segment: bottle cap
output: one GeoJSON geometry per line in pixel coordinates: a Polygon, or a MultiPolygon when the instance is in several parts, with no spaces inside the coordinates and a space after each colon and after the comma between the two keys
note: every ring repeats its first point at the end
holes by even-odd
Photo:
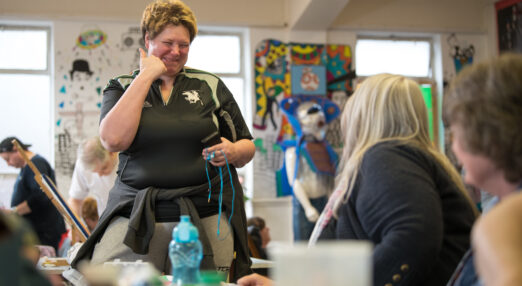
{"type": "Polygon", "coordinates": [[[190,216],[186,215],[182,215],[181,217],[180,215],[180,221],[178,225],[173,229],[173,235],[172,233],[173,239],[177,242],[184,242],[182,243],[197,241],[199,237],[198,231],[196,227],[190,222],[190,216]]]}

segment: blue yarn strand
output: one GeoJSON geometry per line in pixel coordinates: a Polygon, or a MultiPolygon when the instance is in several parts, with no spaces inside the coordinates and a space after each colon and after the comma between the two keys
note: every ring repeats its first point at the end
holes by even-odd
{"type": "Polygon", "coordinates": [[[235,190],[231,173],[229,166],[228,161],[226,157],[224,152],[222,151],[220,152],[222,152],[226,162],[226,165],[228,170],[230,181],[230,182],[232,189],[233,193],[232,200],[232,204],[231,213],[229,219],[229,224],[231,223],[231,219],[233,215],[234,211],[234,206],[235,194],[235,190]]]}
{"type": "Polygon", "coordinates": [[[220,230],[220,220],[222,213],[222,205],[223,187],[222,172],[222,168],[220,167],[219,166],[220,184],[219,203],[218,217],[217,228],[217,235],[219,238],[220,230]]]}
{"type": "MultiPolygon", "coordinates": [[[[220,167],[215,167],[219,170],[220,182],[220,191],[218,199],[219,205],[218,215],[217,230],[217,234],[218,240],[220,235],[220,223],[222,212],[223,189],[224,189],[223,177],[222,168],[220,167]]],[[[228,223],[230,226],[232,217],[234,213],[235,187],[234,186],[232,176],[228,162],[225,153],[221,151],[225,159],[228,172],[233,193],[232,200],[232,204],[231,213],[228,220],[228,223]]],[[[209,192],[208,200],[210,203],[211,193],[211,182],[208,170],[208,161],[214,157],[215,153],[214,151],[211,155],[207,156],[205,162],[205,166],[206,174],[209,185],[208,193],[209,192]]],[[[227,235],[230,233],[228,231],[227,235]]]]}
{"type": "Polygon", "coordinates": [[[208,193],[208,202],[210,202],[211,194],[211,183],[208,170],[208,160],[210,160],[210,154],[205,161],[205,169],[208,182],[209,186],[208,191],[209,195],[208,193]]]}

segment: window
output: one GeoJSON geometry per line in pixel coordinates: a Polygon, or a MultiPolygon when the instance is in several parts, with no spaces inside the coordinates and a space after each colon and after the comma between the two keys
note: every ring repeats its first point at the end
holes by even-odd
{"type": "MultiPolygon", "coordinates": [[[[251,88],[247,79],[247,72],[248,68],[245,60],[247,51],[244,41],[246,32],[242,30],[227,31],[216,28],[201,28],[191,45],[189,54],[189,58],[186,65],[190,67],[195,68],[214,73],[220,77],[231,92],[240,108],[244,119],[250,127],[251,132],[251,110],[250,106],[251,88]]],[[[253,184],[253,171],[252,164],[247,164],[245,167],[238,169],[238,174],[243,177],[243,187],[247,196],[252,196],[253,184]]]]}
{"type": "MultiPolygon", "coordinates": [[[[50,52],[50,29],[46,27],[34,27],[0,24],[0,85],[2,89],[0,99],[3,103],[0,107],[0,140],[8,136],[16,136],[25,143],[32,144],[31,151],[42,155],[54,166],[52,111],[50,52]]],[[[17,173],[19,170],[7,166],[5,160],[0,160],[0,173],[17,173]]]]}
{"type": "Polygon", "coordinates": [[[356,70],[357,76],[362,77],[374,75],[380,73],[385,73],[400,74],[415,79],[419,84],[424,97],[428,113],[429,132],[431,140],[438,146],[440,146],[439,138],[441,137],[439,129],[440,123],[438,96],[435,88],[436,84],[432,77],[431,62],[431,41],[427,39],[401,39],[383,38],[379,39],[373,38],[361,38],[357,40],[355,56],[356,58],[356,70]]]}
{"type": "Polygon", "coordinates": [[[208,33],[203,31],[198,34],[191,45],[187,66],[211,72],[219,76],[232,93],[242,112],[246,120],[248,115],[246,111],[246,92],[244,67],[243,65],[242,38],[241,34],[223,33],[208,33]]]}
{"type": "Polygon", "coordinates": [[[355,58],[357,76],[368,76],[380,73],[392,73],[412,77],[431,77],[430,54],[431,41],[419,39],[415,40],[397,39],[358,39],[356,45],[355,58]]]}

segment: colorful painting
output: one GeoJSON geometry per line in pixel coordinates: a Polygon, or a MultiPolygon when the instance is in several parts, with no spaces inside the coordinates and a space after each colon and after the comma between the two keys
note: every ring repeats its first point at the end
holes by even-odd
{"type": "Polygon", "coordinates": [[[264,130],[268,127],[274,130],[278,130],[281,126],[280,117],[278,113],[278,99],[288,97],[290,93],[290,79],[288,55],[288,49],[287,45],[279,41],[273,40],[266,40],[261,43],[256,50],[255,70],[256,110],[254,116],[254,128],[260,130],[264,130]]]}
{"type": "Polygon", "coordinates": [[[325,45],[309,44],[305,44],[291,43],[291,63],[294,65],[322,65],[326,64],[326,55],[324,52],[325,45]]]}
{"type": "Polygon", "coordinates": [[[352,80],[355,76],[352,69],[352,55],[350,46],[336,45],[328,45],[326,49],[327,60],[326,61],[327,72],[328,90],[331,91],[335,91],[344,90],[350,93],[353,91],[352,80]]]}
{"type": "MultiPolygon", "coordinates": [[[[284,43],[278,40],[269,39],[261,41],[256,50],[255,67],[255,97],[256,107],[253,122],[254,128],[253,132],[256,139],[256,155],[254,161],[254,183],[257,196],[271,197],[284,194],[282,187],[285,177],[279,171],[282,166],[285,148],[281,142],[295,139],[296,135],[291,125],[280,109],[279,104],[282,100],[297,94],[311,96],[321,96],[333,100],[341,109],[348,97],[352,92],[352,80],[355,76],[352,66],[352,54],[350,46],[291,43],[284,43]]],[[[337,119],[328,126],[327,139],[336,150],[342,147],[342,139],[339,132],[339,123],[337,119]]]]}
{"type": "Polygon", "coordinates": [[[313,95],[326,95],[326,67],[321,65],[292,65],[291,70],[291,80],[292,94],[313,95]]]}
{"type": "Polygon", "coordinates": [[[455,68],[455,72],[458,73],[463,67],[472,63],[474,58],[475,50],[474,46],[472,44],[468,44],[459,40],[455,34],[451,34],[447,39],[448,45],[450,48],[450,55],[453,60],[455,68]]]}
{"type": "Polygon", "coordinates": [[[86,50],[94,49],[104,44],[107,40],[107,34],[102,31],[98,29],[94,30],[89,30],[81,33],[78,37],[76,43],[77,46],[83,49],[88,49],[86,50]]]}
{"type": "Polygon", "coordinates": [[[506,0],[495,3],[497,19],[498,43],[499,52],[509,51],[522,52],[522,0],[506,0]]]}

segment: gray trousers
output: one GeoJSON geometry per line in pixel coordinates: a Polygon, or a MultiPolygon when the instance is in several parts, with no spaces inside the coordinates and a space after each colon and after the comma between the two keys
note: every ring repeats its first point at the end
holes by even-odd
{"type": "MultiPolygon", "coordinates": [[[[101,264],[115,259],[119,259],[123,262],[140,260],[151,263],[161,272],[167,274],[171,274],[171,263],[168,254],[168,246],[172,238],[172,230],[179,222],[156,223],[154,234],[150,242],[148,254],[142,255],[134,253],[128,246],[123,243],[124,236],[127,231],[129,219],[124,217],[116,217],[111,220],[100,241],[96,244],[90,264],[101,264]]],[[[214,256],[214,261],[218,271],[224,272],[227,276],[233,259],[233,251],[234,242],[232,230],[229,226],[227,220],[224,215],[221,216],[220,227],[220,238],[217,237],[217,223],[218,215],[214,215],[200,220],[208,236],[214,256]]]]}

